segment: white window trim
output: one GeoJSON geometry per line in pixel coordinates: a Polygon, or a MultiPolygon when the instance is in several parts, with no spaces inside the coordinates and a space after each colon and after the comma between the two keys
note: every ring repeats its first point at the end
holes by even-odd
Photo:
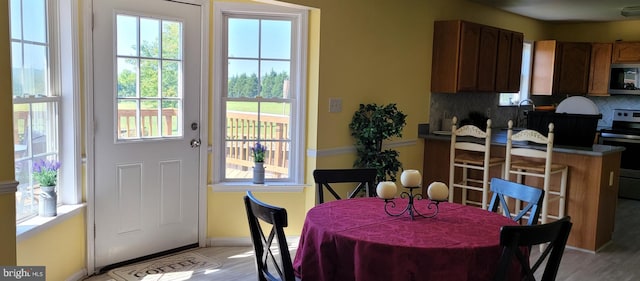
{"type": "Polygon", "coordinates": [[[78,4],[76,0],[49,0],[49,9],[54,12],[50,14],[50,60],[57,69],[54,73],[54,90],[59,91],[61,98],[59,110],[60,117],[59,132],[59,160],[64,164],[64,172],[60,174],[61,190],[58,200],[63,204],[58,206],[58,216],[49,218],[34,217],[17,224],[16,236],[17,242],[42,231],[69,218],[83,208],[82,199],[82,167],[80,130],[81,126],[80,113],[79,70],[79,56],[78,45],[79,41],[78,4]]]}
{"type": "MultiPolygon", "coordinates": [[[[223,29],[223,15],[235,13],[246,14],[285,13],[296,16],[299,23],[295,28],[297,36],[293,35],[292,40],[297,41],[298,49],[298,55],[293,60],[291,77],[296,81],[294,90],[299,93],[296,98],[297,102],[291,110],[297,124],[297,132],[291,136],[292,151],[290,165],[290,181],[274,183],[280,186],[303,184],[304,178],[305,155],[306,109],[307,50],[308,40],[308,10],[273,5],[217,2],[214,6],[214,42],[223,42],[223,37],[226,32],[223,29]]],[[[219,43],[214,45],[214,69],[212,78],[214,82],[214,95],[210,107],[214,113],[212,121],[214,138],[212,150],[212,177],[214,186],[237,186],[237,182],[222,182],[224,167],[224,143],[220,134],[225,126],[225,108],[221,101],[224,89],[224,73],[222,61],[224,61],[224,46],[219,43]]]]}

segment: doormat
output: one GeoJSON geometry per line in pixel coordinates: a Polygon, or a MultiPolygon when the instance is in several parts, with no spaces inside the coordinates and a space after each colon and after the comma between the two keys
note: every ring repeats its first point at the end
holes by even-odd
{"type": "Polygon", "coordinates": [[[213,259],[194,252],[188,252],[170,256],[155,260],[114,269],[109,271],[108,275],[118,280],[123,281],[151,280],[155,281],[180,280],[187,280],[191,278],[195,275],[205,273],[205,271],[220,268],[222,264],[213,259]]]}

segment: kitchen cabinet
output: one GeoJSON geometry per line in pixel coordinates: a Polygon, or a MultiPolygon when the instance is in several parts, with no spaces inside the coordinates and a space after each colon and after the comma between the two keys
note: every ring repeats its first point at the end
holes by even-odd
{"type": "Polygon", "coordinates": [[[523,34],[515,32],[465,21],[454,20],[450,21],[434,21],[434,32],[432,62],[431,91],[437,93],[476,92],[517,92],[519,88],[519,83],[522,49],[523,34]],[[516,53],[512,57],[511,53],[514,49],[516,53]],[[517,83],[513,83],[515,77],[517,77],[517,83]]]}
{"type": "Polygon", "coordinates": [[[640,63],[640,42],[628,42],[618,41],[613,44],[613,48],[612,63],[640,63]]]}
{"type": "Polygon", "coordinates": [[[512,32],[504,30],[500,30],[499,35],[497,59],[496,82],[496,91],[501,93],[514,92],[518,92],[520,89],[520,85],[522,62],[522,57],[524,37],[523,33],[512,32]]]}
{"type": "MultiPolygon", "coordinates": [[[[567,245],[589,251],[597,251],[611,241],[614,229],[615,215],[619,184],[619,176],[621,156],[621,150],[613,150],[596,152],[596,148],[588,153],[583,150],[561,149],[554,147],[553,162],[569,166],[569,172],[567,186],[566,215],[571,216],[573,226],[568,240],[567,245]]],[[[426,188],[430,182],[440,181],[448,184],[450,139],[446,136],[425,136],[423,170],[423,193],[426,197],[426,188]]],[[[499,138],[494,136],[491,151],[491,156],[504,157],[505,153],[505,144],[497,142],[499,138]]],[[[542,186],[542,179],[534,177],[525,177],[525,184],[532,186],[542,186]]],[[[549,207],[551,211],[557,208],[558,201],[552,201],[549,207]]],[[[552,186],[552,190],[557,190],[558,186],[552,186]]],[[[500,177],[499,173],[493,175],[493,177],[500,177]]],[[[551,182],[557,182],[555,178],[551,182]]],[[[502,136],[503,141],[506,136],[502,136]]]]}
{"type": "Polygon", "coordinates": [[[583,95],[587,93],[588,89],[589,68],[590,64],[591,47],[591,43],[563,42],[559,42],[555,40],[545,40],[541,41],[535,41],[534,46],[533,71],[531,94],[536,95],[583,95]]]}
{"type": "Polygon", "coordinates": [[[593,96],[609,96],[608,90],[609,86],[609,81],[612,51],[613,44],[609,43],[591,43],[591,52],[589,76],[588,95],[593,96]]]}

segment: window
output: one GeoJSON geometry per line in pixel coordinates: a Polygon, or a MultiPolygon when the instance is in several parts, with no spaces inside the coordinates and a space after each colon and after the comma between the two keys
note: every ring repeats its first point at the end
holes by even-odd
{"type": "Polygon", "coordinates": [[[117,52],[116,56],[118,76],[117,99],[118,124],[117,129],[118,140],[137,140],[141,139],[179,137],[183,135],[181,126],[182,122],[182,94],[179,75],[182,67],[182,44],[181,40],[182,24],[179,22],[119,14],[116,16],[117,30],[117,52]]]}
{"type": "MultiPolygon", "coordinates": [[[[72,77],[70,69],[74,64],[70,56],[74,49],[59,45],[62,41],[58,36],[62,35],[57,28],[71,23],[71,15],[63,22],[57,22],[59,11],[66,16],[71,14],[70,5],[66,6],[69,10],[58,10],[60,3],[70,4],[69,0],[54,1],[40,0],[10,0],[10,24],[12,72],[13,120],[14,134],[15,177],[19,183],[16,195],[16,218],[19,223],[38,214],[39,184],[32,178],[32,168],[34,161],[45,159],[63,162],[58,178],[58,203],[78,203],[79,197],[77,164],[74,155],[78,155],[74,149],[65,150],[66,155],[62,154],[66,145],[61,142],[62,138],[73,147],[78,142],[74,132],[76,128],[74,114],[78,109],[74,105],[75,92],[72,79],[67,79],[67,83],[62,83],[62,79],[72,77]],[[62,68],[58,62],[68,58],[69,64],[62,68]],[[61,128],[61,124],[68,124],[67,128],[61,128]],[[57,52],[64,48],[68,49],[64,52],[57,52]],[[71,137],[64,138],[65,134],[71,137]]],[[[72,45],[69,40],[66,44],[72,45]]]]}
{"type": "Polygon", "coordinates": [[[297,183],[302,182],[304,142],[305,67],[306,33],[306,11],[258,4],[241,4],[221,3],[216,9],[217,43],[216,60],[219,64],[215,72],[217,88],[213,111],[218,113],[214,126],[218,144],[214,149],[214,182],[249,182],[252,177],[253,160],[250,149],[258,143],[266,147],[265,160],[266,182],[297,183]]]}
{"type": "Polygon", "coordinates": [[[531,71],[532,67],[532,63],[533,43],[530,41],[525,41],[523,44],[522,65],[521,74],[520,91],[517,93],[500,93],[499,105],[502,106],[518,105],[520,101],[528,99],[530,94],[531,71]]]}

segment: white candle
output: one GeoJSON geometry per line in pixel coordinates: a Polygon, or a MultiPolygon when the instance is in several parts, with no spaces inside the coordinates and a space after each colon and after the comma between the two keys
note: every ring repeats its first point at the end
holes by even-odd
{"type": "Polygon", "coordinates": [[[377,194],[380,198],[387,199],[393,199],[395,196],[397,189],[396,185],[394,182],[388,181],[383,181],[379,183],[378,184],[376,190],[377,194]]]}
{"type": "Polygon", "coordinates": [[[403,186],[408,187],[416,187],[420,186],[422,181],[422,177],[419,171],[417,170],[404,170],[401,175],[401,182],[403,186]]]}
{"type": "Polygon", "coordinates": [[[434,201],[444,201],[447,199],[448,195],[448,188],[446,184],[442,182],[432,182],[428,187],[427,193],[429,198],[434,201]]]}

